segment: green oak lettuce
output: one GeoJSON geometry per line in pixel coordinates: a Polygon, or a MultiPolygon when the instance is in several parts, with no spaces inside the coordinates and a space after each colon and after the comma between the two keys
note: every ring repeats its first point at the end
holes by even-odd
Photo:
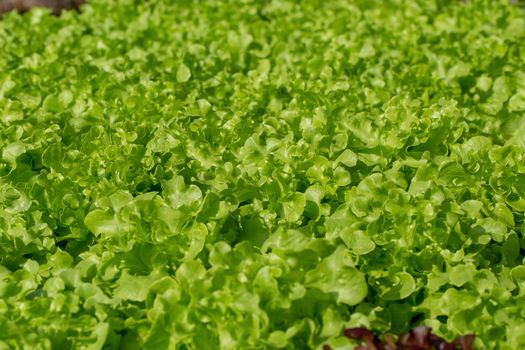
{"type": "Polygon", "coordinates": [[[308,0],[234,1],[92,0],[78,12],[64,12],[59,18],[42,9],[3,15],[0,26],[0,349],[321,349],[324,343],[341,350],[354,347],[342,334],[343,328],[360,327],[398,334],[422,324],[448,340],[467,333],[477,334],[475,349],[515,350],[525,346],[525,113],[525,13],[521,5],[510,5],[508,1],[308,0]]]}

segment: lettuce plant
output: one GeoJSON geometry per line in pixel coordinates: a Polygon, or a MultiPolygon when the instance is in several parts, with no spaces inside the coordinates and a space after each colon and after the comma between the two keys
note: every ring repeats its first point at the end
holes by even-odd
{"type": "Polygon", "coordinates": [[[402,334],[417,326],[429,327],[446,342],[467,334],[476,334],[473,349],[515,350],[525,347],[525,220],[525,15],[520,5],[498,0],[332,0],[116,1],[90,0],[80,12],[66,12],[57,18],[45,9],[3,15],[0,28],[0,349],[323,349],[345,350],[358,345],[343,336],[344,329],[364,327],[379,333],[402,334]]]}

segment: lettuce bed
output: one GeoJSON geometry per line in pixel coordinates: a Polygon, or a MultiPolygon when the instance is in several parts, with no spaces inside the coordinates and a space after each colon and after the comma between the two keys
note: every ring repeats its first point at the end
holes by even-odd
{"type": "Polygon", "coordinates": [[[0,22],[0,349],[320,349],[327,343],[334,349],[351,349],[355,346],[341,334],[345,327],[362,327],[397,334],[422,324],[449,340],[466,333],[476,333],[475,349],[519,349],[525,347],[525,224],[525,15],[522,7],[503,1],[352,0],[328,1],[171,1],[93,0],[78,13],[68,12],[57,18],[42,10],[6,14],[0,22]]]}

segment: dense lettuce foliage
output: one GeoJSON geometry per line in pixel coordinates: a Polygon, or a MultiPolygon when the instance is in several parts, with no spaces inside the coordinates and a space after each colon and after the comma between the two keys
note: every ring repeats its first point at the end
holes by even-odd
{"type": "Polygon", "coordinates": [[[321,349],[324,343],[341,350],[354,347],[342,334],[344,327],[366,327],[399,334],[421,323],[448,340],[465,333],[476,333],[476,349],[514,350],[525,347],[525,221],[525,15],[522,8],[507,1],[383,0],[272,0],[186,1],[92,0],[80,13],[68,12],[57,18],[38,8],[23,16],[10,12],[0,22],[0,349],[321,349]]]}

